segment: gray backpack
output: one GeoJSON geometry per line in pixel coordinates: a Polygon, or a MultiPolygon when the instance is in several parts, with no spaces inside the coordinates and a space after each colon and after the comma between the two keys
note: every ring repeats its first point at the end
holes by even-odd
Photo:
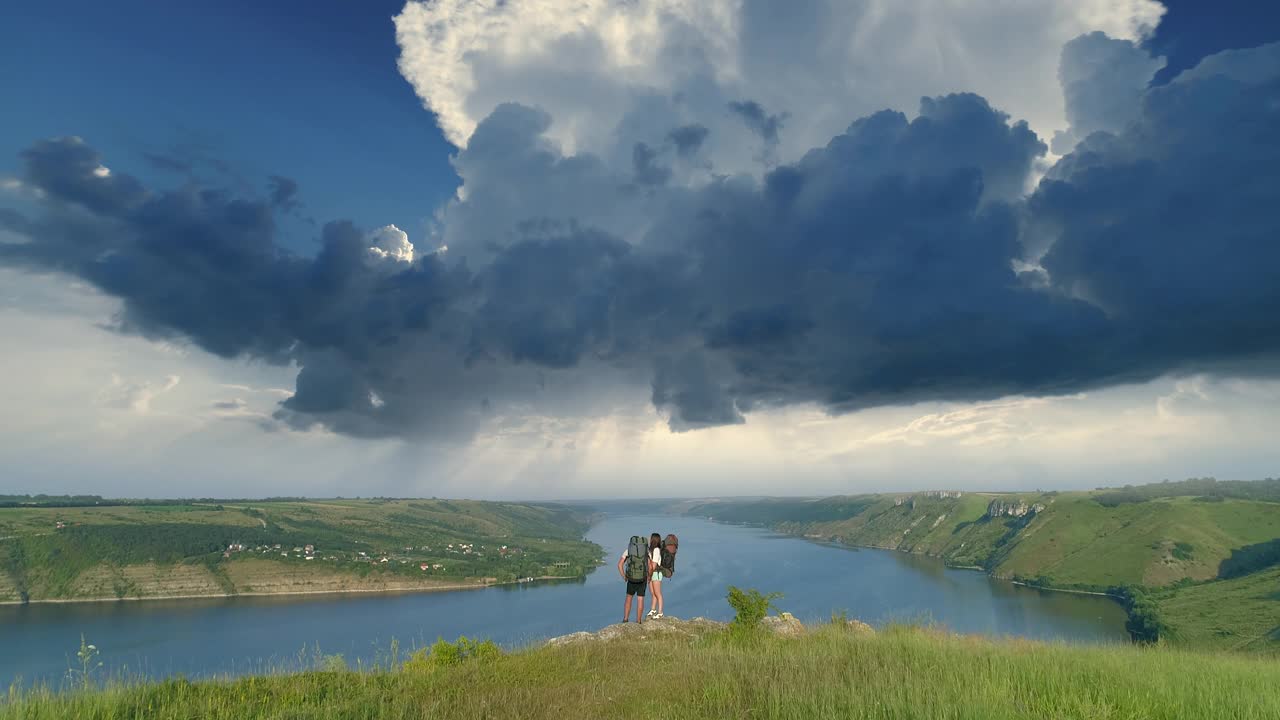
{"type": "Polygon", "coordinates": [[[631,537],[628,547],[627,555],[624,567],[624,573],[628,582],[643,582],[648,579],[648,544],[642,536],[636,535],[631,537]]]}

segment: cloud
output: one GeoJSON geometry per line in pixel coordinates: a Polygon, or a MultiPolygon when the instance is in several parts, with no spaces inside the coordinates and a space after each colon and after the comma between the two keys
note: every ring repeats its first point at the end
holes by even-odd
{"type": "MultiPolygon", "coordinates": [[[[820,64],[834,49],[811,42],[833,25],[855,34],[893,27],[901,7],[866,4],[881,14],[846,16],[846,8],[810,3],[782,18],[751,2],[729,23],[720,4],[583,2],[576,8],[595,23],[571,33],[551,2],[409,5],[399,21],[406,73],[440,78],[441,122],[470,133],[452,161],[464,185],[436,217],[447,253],[420,253],[395,225],[369,231],[339,220],[323,226],[314,256],[285,251],[276,220],[284,210],[273,185],[265,198],[192,183],[176,189],[150,188],[124,173],[101,174],[102,158],[80,139],[45,140],[24,153],[24,182],[47,196],[23,221],[31,243],[0,245],[0,263],[76,276],[122,301],[118,331],[189,342],[214,354],[297,366],[296,392],[282,399],[274,418],[288,426],[349,434],[464,440],[489,423],[647,412],[645,398],[677,431],[742,424],[753,414],[798,405],[839,414],[877,406],[1063,395],[1173,373],[1276,374],[1277,221],[1267,202],[1276,191],[1275,47],[1213,59],[1162,88],[1138,89],[1138,78],[1159,64],[1128,42],[1087,35],[1063,52],[1069,133],[1085,133],[1028,199],[1024,190],[1049,150],[1032,126],[972,91],[913,97],[908,108],[847,115],[836,130],[807,146],[792,145],[833,121],[813,107],[847,108],[869,101],[816,103],[794,71],[820,64]],[[419,42],[444,53],[470,48],[458,68],[422,68],[410,51],[419,42]],[[541,93],[545,108],[485,98],[518,96],[528,76],[565,82],[541,93]],[[782,68],[767,68],[737,52],[747,40],[758,53],[785,43],[782,68]],[[1097,58],[1122,58],[1126,70],[1115,81],[1089,69],[1097,58]],[[748,155],[775,139],[780,154],[766,169],[748,155]],[[498,32],[515,19],[530,20],[520,42],[498,32]],[[458,12],[444,26],[416,24],[447,7],[458,12]],[[692,67],[667,84],[659,69],[692,67]],[[596,71],[621,64],[620,80],[596,71]],[[799,24],[770,35],[770,23],[799,24]]],[[[1132,2],[1127,14],[1093,14],[1101,5],[1031,3],[1009,22],[1035,24],[1039,39],[1079,25],[1118,25],[1133,34],[1150,7],[1132,2]]],[[[952,53],[985,68],[990,28],[966,27],[952,53]]],[[[922,13],[900,31],[913,42],[936,41],[939,18],[922,13]]],[[[865,47],[841,41],[855,78],[864,78],[865,47]]],[[[818,89],[841,99],[850,93],[819,72],[818,89]]],[[[968,23],[989,7],[976,1],[968,23]]]]}
{"type": "Polygon", "coordinates": [[[273,175],[268,177],[269,198],[272,205],[286,211],[296,210],[301,204],[298,195],[299,186],[295,180],[283,176],[273,175]]]}
{"type": "Polygon", "coordinates": [[[1275,242],[1280,224],[1271,200],[1280,187],[1280,140],[1274,131],[1280,112],[1275,97],[1280,85],[1280,43],[1212,58],[1169,83],[1146,91],[1135,119],[1119,133],[1094,133],[1058,164],[1029,200],[1030,213],[1055,237],[1042,262],[1054,287],[1063,294],[1081,298],[1104,310],[1121,335],[1109,350],[1113,372],[1143,378],[1166,372],[1274,373],[1280,336],[1280,319],[1272,309],[1280,304],[1280,246],[1275,242]]]}
{"type": "Polygon", "coordinates": [[[1075,38],[1063,47],[1058,76],[1066,100],[1066,115],[1071,129],[1057,133],[1053,141],[1054,153],[1068,154],[1078,141],[1097,131],[1113,133],[1121,132],[1137,119],[1144,94],[1153,77],[1165,64],[1164,58],[1153,57],[1129,41],[1110,38],[1099,31],[1075,38]]]}
{"type": "Polygon", "coordinates": [[[128,410],[140,414],[150,413],[152,401],[177,387],[180,382],[180,376],[170,374],[159,381],[143,380],[127,381],[117,375],[113,375],[110,384],[99,393],[99,402],[106,407],[128,410]]]}
{"type": "Polygon", "coordinates": [[[981,94],[1046,137],[1066,127],[1062,96],[1054,78],[1063,44],[1081,34],[1098,30],[1118,39],[1139,39],[1156,26],[1165,9],[1155,0],[965,0],[940,4],[931,0],[805,0],[780,4],[755,0],[438,0],[409,2],[395,19],[400,68],[451,142],[464,148],[483,119],[505,102],[541,107],[554,119],[547,136],[570,153],[587,151],[620,168],[637,141],[655,145],[673,128],[696,123],[710,130],[701,151],[720,173],[761,172],[752,155],[740,152],[767,123],[748,129],[729,103],[750,101],[788,117],[776,159],[789,163],[844,129],[852,119],[881,109],[914,107],[920,97],[967,91],[981,94]]]}
{"type": "Polygon", "coordinates": [[[407,234],[394,225],[389,225],[369,233],[366,237],[366,242],[370,243],[368,250],[369,257],[376,261],[388,261],[402,263],[412,263],[414,258],[414,246],[409,240],[407,234]]]}
{"type": "Polygon", "coordinates": [[[667,136],[675,146],[678,154],[683,157],[688,157],[695,154],[705,141],[710,131],[705,126],[694,124],[673,128],[667,136]]]}

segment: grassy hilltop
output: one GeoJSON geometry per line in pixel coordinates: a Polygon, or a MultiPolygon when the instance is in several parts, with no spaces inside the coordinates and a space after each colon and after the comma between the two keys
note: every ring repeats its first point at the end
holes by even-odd
{"type": "Polygon", "coordinates": [[[726,630],[703,634],[621,633],[621,639],[584,641],[505,654],[489,645],[467,642],[438,644],[427,653],[371,671],[354,672],[344,669],[340,658],[322,659],[316,672],[193,683],[182,680],[60,694],[37,691],[0,698],[0,718],[35,720],[71,718],[222,718],[238,720],[265,718],[508,718],[657,718],[668,720],[703,718],[844,718],[992,720],[1015,718],[1184,720],[1190,718],[1269,720],[1280,716],[1280,664],[1257,657],[1134,646],[1076,646],[950,635],[925,629],[898,627],[872,634],[835,622],[794,637],[726,630]]]}
{"type": "Polygon", "coordinates": [[[1140,619],[1148,631],[1174,641],[1202,647],[1235,648],[1280,654],[1280,514],[1280,479],[1255,482],[1217,482],[1208,479],[1088,492],[984,493],[928,492],[840,497],[811,500],[718,501],[691,505],[686,512],[720,521],[764,525],[781,531],[858,546],[884,548],[937,556],[956,566],[980,568],[996,576],[1050,588],[1114,593],[1126,596],[1152,616],[1140,619]]]}
{"type": "Polygon", "coordinates": [[[582,575],[599,561],[601,549],[581,539],[589,518],[568,506],[448,500],[112,501],[73,499],[42,499],[27,505],[10,498],[7,507],[0,507],[0,601],[34,601],[452,588],[533,577],[582,575]]]}

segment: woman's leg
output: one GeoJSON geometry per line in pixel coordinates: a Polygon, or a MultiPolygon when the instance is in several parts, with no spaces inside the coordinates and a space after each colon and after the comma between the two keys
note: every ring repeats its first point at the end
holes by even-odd
{"type": "Polygon", "coordinates": [[[652,580],[651,585],[652,591],[654,595],[653,607],[656,608],[657,614],[663,614],[663,603],[662,584],[660,580],[652,580]]]}

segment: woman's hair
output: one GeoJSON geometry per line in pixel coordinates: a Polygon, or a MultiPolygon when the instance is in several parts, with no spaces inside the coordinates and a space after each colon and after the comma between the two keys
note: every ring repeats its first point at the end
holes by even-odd
{"type": "Polygon", "coordinates": [[[651,534],[649,544],[649,550],[657,549],[661,549],[662,538],[661,534],[656,532],[651,534]]]}

